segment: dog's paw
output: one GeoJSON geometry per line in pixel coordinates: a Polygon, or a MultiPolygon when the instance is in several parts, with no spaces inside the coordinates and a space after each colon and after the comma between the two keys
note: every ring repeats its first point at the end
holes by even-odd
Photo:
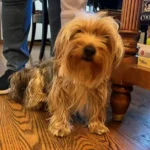
{"type": "Polygon", "coordinates": [[[107,132],[109,132],[109,130],[103,123],[97,122],[92,122],[90,123],[89,123],[88,127],[91,133],[95,133],[101,135],[107,132]]]}
{"type": "Polygon", "coordinates": [[[72,126],[70,125],[65,125],[58,127],[59,126],[50,125],[49,128],[48,128],[51,133],[56,136],[63,137],[69,135],[71,132],[72,126]]]}

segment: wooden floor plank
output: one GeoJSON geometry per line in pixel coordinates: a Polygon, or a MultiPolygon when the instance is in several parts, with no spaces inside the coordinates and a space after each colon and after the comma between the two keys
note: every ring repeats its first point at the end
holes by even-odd
{"type": "Polygon", "coordinates": [[[71,135],[67,137],[63,138],[58,138],[53,136],[49,133],[47,129],[48,127],[48,117],[49,117],[47,112],[38,111],[30,110],[25,110],[21,105],[8,101],[7,96],[0,96],[0,114],[1,119],[0,130],[0,138],[2,145],[1,144],[2,149],[12,149],[16,150],[21,149],[48,149],[53,150],[51,149],[57,150],[55,149],[62,150],[68,150],[68,148],[78,150],[94,149],[96,150],[100,147],[103,149],[115,149],[113,150],[123,149],[112,137],[107,134],[103,136],[93,135],[95,134],[90,134],[87,128],[83,127],[81,126],[83,125],[76,125],[71,135]]]}

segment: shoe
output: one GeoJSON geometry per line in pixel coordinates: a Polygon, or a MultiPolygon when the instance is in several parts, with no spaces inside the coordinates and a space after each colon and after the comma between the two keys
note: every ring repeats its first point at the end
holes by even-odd
{"type": "Polygon", "coordinates": [[[3,73],[5,74],[0,77],[0,94],[8,94],[10,89],[9,86],[10,88],[10,78],[9,80],[10,75],[11,75],[16,71],[10,70],[9,69],[5,71],[7,72],[3,73]]]}

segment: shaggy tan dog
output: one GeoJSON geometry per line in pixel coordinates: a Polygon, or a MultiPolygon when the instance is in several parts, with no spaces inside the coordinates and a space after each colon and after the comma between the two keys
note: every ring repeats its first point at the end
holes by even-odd
{"type": "Polygon", "coordinates": [[[70,122],[72,115],[78,112],[88,119],[88,127],[91,133],[103,134],[109,130],[104,124],[106,117],[107,93],[108,91],[107,86],[113,68],[119,64],[124,53],[123,44],[120,36],[118,32],[118,25],[112,17],[105,16],[102,12],[99,15],[91,14],[84,14],[78,16],[73,20],[64,26],[59,33],[55,45],[55,58],[44,62],[38,66],[31,69],[26,69],[15,74],[13,76],[11,80],[11,98],[21,102],[23,98],[27,107],[35,107],[41,102],[45,101],[48,105],[51,116],[50,119],[49,130],[53,135],[60,136],[66,136],[71,132],[72,126],[70,122]]]}

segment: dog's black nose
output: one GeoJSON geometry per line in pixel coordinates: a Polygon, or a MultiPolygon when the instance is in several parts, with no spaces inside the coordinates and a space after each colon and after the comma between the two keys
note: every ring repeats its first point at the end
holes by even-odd
{"type": "Polygon", "coordinates": [[[84,49],[84,54],[88,56],[93,56],[94,55],[96,51],[94,47],[92,46],[86,46],[84,49]]]}

